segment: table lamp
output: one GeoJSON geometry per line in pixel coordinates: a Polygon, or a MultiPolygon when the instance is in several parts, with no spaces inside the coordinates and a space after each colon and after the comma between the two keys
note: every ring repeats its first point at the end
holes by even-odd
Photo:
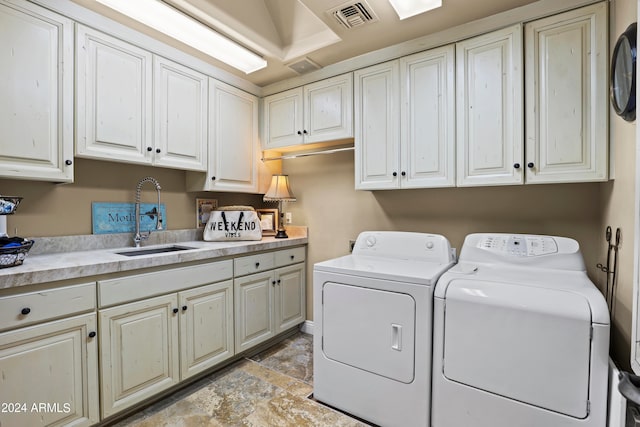
{"type": "Polygon", "coordinates": [[[264,196],[263,200],[268,202],[273,201],[279,202],[279,211],[280,219],[277,232],[274,238],[289,238],[284,228],[284,221],[283,202],[297,201],[290,188],[288,175],[278,174],[274,174],[272,178],[270,186],[268,190],[264,196]]]}

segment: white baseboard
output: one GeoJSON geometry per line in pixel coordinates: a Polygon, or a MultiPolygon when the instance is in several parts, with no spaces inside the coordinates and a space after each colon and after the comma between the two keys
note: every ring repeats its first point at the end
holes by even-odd
{"type": "Polygon", "coordinates": [[[314,325],[313,321],[307,320],[302,324],[301,323],[300,329],[302,332],[313,335],[314,331],[314,325]]]}

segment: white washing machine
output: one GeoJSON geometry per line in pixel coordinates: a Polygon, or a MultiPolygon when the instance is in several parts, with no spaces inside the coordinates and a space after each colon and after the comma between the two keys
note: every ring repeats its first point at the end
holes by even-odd
{"type": "Polygon", "coordinates": [[[577,241],[563,237],[497,234],[473,234],[466,237],[458,263],[440,278],[434,294],[434,346],[432,404],[432,427],[547,427],[606,427],[608,375],[609,315],[604,297],[587,276],[577,241]]]}
{"type": "Polygon", "coordinates": [[[314,397],[320,401],[380,426],[428,426],[430,412],[432,316],[433,289],[438,278],[454,264],[454,257],[447,238],[439,235],[402,232],[363,232],[358,237],[351,255],[315,264],[314,271],[314,397]]]}

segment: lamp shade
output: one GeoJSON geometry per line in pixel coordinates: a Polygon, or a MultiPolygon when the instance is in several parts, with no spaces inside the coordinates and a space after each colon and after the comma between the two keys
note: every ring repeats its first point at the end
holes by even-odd
{"type": "Polygon", "coordinates": [[[271,184],[267,192],[264,196],[263,201],[296,201],[296,199],[292,192],[290,188],[288,175],[277,174],[272,176],[271,184]]]}

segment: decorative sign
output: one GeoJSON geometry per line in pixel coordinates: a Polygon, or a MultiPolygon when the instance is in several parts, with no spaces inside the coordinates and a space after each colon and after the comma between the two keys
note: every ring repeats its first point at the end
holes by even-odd
{"type": "MultiPolygon", "coordinates": [[[[92,222],[93,234],[128,233],[135,233],[135,203],[121,203],[99,202],[92,202],[92,222]]],[[[145,232],[156,230],[156,213],[157,205],[154,203],[140,203],[140,230],[145,232]]],[[[162,221],[163,229],[167,229],[167,217],[165,204],[160,203],[160,211],[162,215],[162,221]]]]}

